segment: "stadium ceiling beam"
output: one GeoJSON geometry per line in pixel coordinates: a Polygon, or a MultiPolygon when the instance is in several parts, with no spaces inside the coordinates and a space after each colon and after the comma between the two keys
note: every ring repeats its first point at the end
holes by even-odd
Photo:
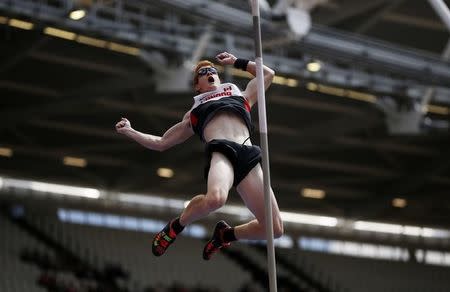
{"type": "MultiPolygon", "coordinates": [[[[321,151],[325,152],[330,149],[331,145],[352,151],[353,149],[382,152],[382,153],[395,155],[402,154],[420,158],[433,158],[437,156],[437,150],[431,147],[426,147],[409,144],[399,144],[398,142],[382,141],[375,139],[363,139],[346,135],[344,136],[340,136],[327,138],[326,143],[322,140],[307,139],[302,141],[301,143],[295,146],[298,151],[306,152],[307,151],[321,151]]],[[[285,127],[276,131],[287,137],[279,143],[283,143],[283,149],[291,145],[285,141],[289,137],[301,137],[297,129],[288,129],[285,127]]],[[[275,138],[271,143],[276,143],[278,142],[275,138]]],[[[273,133],[270,130],[273,125],[269,127],[269,133],[273,133]]]]}
{"type": "Polygon", "coordinates": [[[0,80],[0,88],[2,88],[7,89],[12,91],[24,93],[32,95],[44,96],[54,98],[59,98],[62,94],[61,92],[56,90],[44,87],[33,85],[15,81],[5,80],[0,80]]]}
{"type": "Polygon", "coordinates": [[[357,0],[352,0],[350,1],[345,1],[345,3],[339,3],[338,6],[339,11],[336,11],[336,9],[323,9],[322,12],[318,12],[317,16],[321,23],[325,25],[330,26],[336,25],[344,21],[354,17],[361,14],[365,13],[380,6],[390,1],[384,0],[363,1],[357,0]]]}
{"type": "MultiPolygon", "coordinates": [[[[306,151],[317,152],[323,151],[325,152],[330,150],[330,146],[322,147],[325,143],[325,145],[335,144],[335,139],[345,136],[348,136],[354,133],[371,128],[383,121],[376,115],[367,114],[365,118],[350,116],[326,120],[306,126],[307,127],[290,128],[272,123],[269,127],[269,134],[275,137],[282,136],[282,139],[275,139],[271,142],[275,145],[282,144],[281,148],[283,149],[284,153],[294,156],[296,156],[298,152],[303,153],[306,151]],[[305,143],[311,143],[316,146],[311,147],[305,143]]],[[[369,144],[366,148],[370,148],[369,144]]]]}
{"type": "MultiPolygon", "coordinates": [[[[450,87],[450,64],[442,62],[439,57],[433,54],[426,55],[384,43],[327,28],[314,25],[311,31],[302,41],[297,43],[299,53],[317,58],[323,58],[328,61],[341,63],[346,61],[351,64],[364,70],[387,72],[428,85],[434,85],[446,87],[450,87]]],[[[168,20],[151,18],[118,6],[114,13],[123,15],[120,21],[104,18],[99,14],[90,14],[89,22],[84,21],[76,22],[61,18],[63,8],[55,7],[45,3],[35,3],[22,0],[12,2],[0,3],[0,8],[16,14],[20,13],[44,23],[53,23],[62,28],[101,35],[113,39],[138,44],[144,47],[151,47],[178,53],[187,56],[193,53],[197,45],[197,38],[191,35],[201,33],[201,26],[177,22],[172,24],[168,20]],[[132,18],[134,12],[134,21],[142,21],[140,25],[133,25],[125,20],[132,18]],[[161,23],[165,23],[165,30],[161,23]],[[179,27],[183,27],[184,34],[179,27]]],[[[252,16],[246,11],[234,11],[238,9],[213,1],[203,0],[201,1],[157,1],[147,4],[147,9],[155,9],[154,5],[161,5],[173,13],[174,5],[179,10],[185,10],[190,16],[192,21],[200,21],[204,24],[206,18],[216,26],[226,26],[228,30],[239,32],[240,39],[236,41],[236,52],[243,57],[253,57],[252,39],[247,35],[253,28],[249,24],[252,16]]],[[[303,71],[305,63],[302,58],[283,55],[277,55],[273,52],[265,53],[265,59],[268,64],[276,68],[278,72],[303,77],[299,72],[303,71]]],[[[204,54],[212,56],[227,46],[220,30],[215,32],[214,43],[210,44],[204,54]]],[[[288,28],[282,28],[265,20],[263,28],[265,36],[270,39],[288,33],[288,28]]],[[[100,8],[112,10],[111,7],[96,7],[99,12],[100,8]]]]}
{"type": "Polygon", "coordinates": [[[450,178],[447,176],[434,176],[430,178],[430,182],[431,181],[434,183],[444,184],[449,186],[450,188],[450,178]]]}
{"type": "MultiPolygon", "coordinates": [[[[122,135],[119,135],[114,129],[114,124],[109,128],[96,128],[85,124],[55,121],[39,119],[34,119],[27,122],[31,126],[51,130],[64,131],[67,135],[69,132],[72,136],[74,134],[82,136],[89,136],[111,140],[115,140],[115,143],[119,141],[126,142],[126,138],[122,135]]],[[[102,145],[93,145],[90,149],[80,145],[78,150],[76,147],[61,147],[56,150],[59,153],[74,153],[79,153],[84,157],[89,157],[89,151],[94,151],[102,145]]],[[[106,151],[122,151],[127,148],[131,149],[136,148],[144,149],[142,147],[136,144],[124,144],[120,143],[120,145],[111,145],[106,147],[106,151]]],[[[169,157],[174,160],[185,158],[186,152],[180,152],[177,154],[173,154],[169,157]]],[[[193,144],[191,151],[197,151],[203,154],[203,148],[193,144]]],[[[130,160],[131,165],[136,164],[136,163],[130,160]]],[[[188,146],[184,146],[185,150],[186,150],[188,146]]],[[[136,165],[135,168],[140,169],[136,165]]]]}
{"type": "MultiPolygon", "coordinates": [[[[326,180],[324,181],[313,179],[304,179],[300,178],[293,183],[292,181],[283,180],[283,178],[277,179],[279,178],[274,177],[274,186],[277,188],[281,188],[298,193],[301,189],[303,185],[304,186],[312,187],[324,190],[327,194],[331,194],[335,198],[342,198],[346,199],[351,198],[367,198],[373,196],[373,193],[366,190],[361,190],[357,188],[347,187],[334,186],[333,184],[329,184],[326,180]]],[[[361,177],[358,178],[361,179],[361,177]]]]}
{"type": "Polygon", "coordinates": [[[437,176],[441,174],[447,170],[450,166],[449,157],[450,159],[450,151],[448,150],[442,153],[436,158],[429,163],[423,166],[417,168],[417,170],[404,176],[401,180],[398,181],[393,185],[387,187],[387,190],[392,193],[403,194],[408,198],[413,196],[407,194],[414,193],[426,184],[430,177],[437,176]]]}
{"type": "Polygon", "coordinates": [[[373,14],[359,26],[353,31],[360,34],[361,34],[365,33],[379,21],[382,16],[398,7],[398,6],[404,2],[404,0],[393,0],[389,2],[388,2],[381,8],[378,11],[373,14]]]}
{"type": "Polygon", "coordinates": [[[348,116],[364,118],[368,117],[367,116],[367,111],[355,107],[317,100],[318,99],[299,98],[294,96],[290,96],[286,95],[277,94],[268,96],[269,102],[273,104],[280,105],[292,108],[299,108],[317,111],[321,112],[330,113],[344,114],[348,116]]]}
{"type": "MultiPolygon", "coordinates": [[[[11,57],[5,62],[1,64],[0,65],[0,76],[5,74],[8,70],[12,68],[18,64],[28,56],[29,54],[38,49],[48,42],[49,38],[48,36],[45,36],[41,37],[31,45],[27,44],[26,45],[16,49],[15,55],[11,57]]],[[[1,5],[0,3],[0,7],[1,9],[1,5]]]]}
{"type": "Polygon", "coordinates": [[[112,154],[116,152],[132,151],[140,148],[140,145],[131,143],[125,140],[122,141],[125,143],[119,143],[117,142],[113,143],[107,142],[89,143],[92,141],[80,141],[80,144],[72,144],[69,146],[63,146],[59,149],[63,152],[74,152],[79,153],[100,152],[104,154],[112,154]]]}
{"type": "Polygon", "coordinates": [[[351,63],[362,68],[374,70],[382,72],[395,74],[425,84],[450,87],[450,64],[442,61],[439,55],[429,54],[415,52],[384,43],[375,41],[359,36],[346,34],[327,28],[315,26],[299,45],[300,51],[330,60],[351,63]]]}
{"type": "MultiPolygon", "coordinates": [[[[318,26],[313,26],[311,31],[298,45],[303,53],[314,55],[318,54],[330,60],[341,61],[345,58],[350,63],[355,61],[364,66],[394,73],[418,80],[425,83],[432,81],[434,83],[450,86],[450,64],[443,64],[438,56],[427,56],[411,51],[393,46],[386,43],[377,42],[373,41],[368,38],[359,37],[318,26]]],[[[159,2],[169,2],[181,9],[187,9],[193,15],[204,17],[210,17],[214,19],[215,23],[222,23],[228,26],[231,19],[234,25],[242,32],[248,31],[252,26],[246,25],[242,18],[244,14],[239,14],[239,16],[233,16],[233,13],[224,18],[220,11],[227,11],[228,6],[221,4],[220,8],[216,4],[210,5],[212,1],[205,0],[197,1],[191,6],[200,5],[202,9],[194,9],[181,0],[177,1],[160,1],[159,2]]],[[[264,26],[266,33],[276,38],[280,33],[280,28],[267,22],[264,26]]],[[[289,34],[285,28],[284,34],[289,34]]],[[[247,19],[251,19],[249,14],[247,19]]]]}
{"type": "MultiPolygon", "coordinates": [[[[57,158],[61,159],[65,156],[73,156],[73,152],[69,152],[61,151],[63,149],[43,147],[39,147],[35,145],[31,146],[18,145],[12,144],[5,144],[4,146],[12,149],[19,154],[24,154],[34,156],[41,158],[57,158]]],[[[90,163],[103,166],[112,167],[122,167],[139,168],[147,171],[147,166],[130,163],[133,161],[123,159],[115,158],[108,156],[85,154],[83,154],[83,158],[85,158],[90,163]]]]}
{"type": "Polygon", "coordinates": [[[362,120],[358,120],[352,117],[343,117],[317,122],[312,124],[307,127],[300,130],[299,131],[298,135],[303,138],[316,137],[323,137],[324,133],[330,133],[327,135],[327,139],[333,139],[333,137],[345,136],[362,130],[370,128],[379,123],[381,119],[376,117],[373,115],[367,115],[366,119],[362,120]]]}
{"type": "Polygon", "coordinates": [[[181,120],[186,111],[180,110],[174,110],[164,106],[152,105],[133,104],[128,102],[118,101],[103,98],[96,101],[96,103],[104,107],[118,110],[126,112],[136,112],[148,115],[156,116],[178,120],[181,120]]]}
{"type": "Polygon", "coordinates": [[[72,89],[63,97],[67,97],[71,98],[75,97],[79,98],[83,96],[88,96],[87,99],[95,99],[95,95],[97,97],[115,94],[129,90],[133,90],[148,86],[153,84],[154,82],[152,78],[144,73],[132,74],[131,72],[129,75],[123,76],[118,77],[116,76],[102,80],[97,80],[87,84],[82,87],[72,89]]]}
{"type": "Polygon", "coordinates": [[[29,57],[33,59],[49,63],[63,65],[77,68],[94,72],[106,74],[110,75],[125,76],[129,76],[131,72],[130,72],[129,68],[123,68],[107,64],[103,64],[89,60],[85,60],[78,58],[76,58],[39,51],[35,51],[31,53],[30,52],[29,57]]]}
{"type": "Polygon", "coordinates": [[[60,111],[65,108],[69,108],[75,105],[96,100],[107,95],[116,96],[118,92],[129,89],[134,89],[151,84],[153,82],[150,77],[142,75],[136,76],[132,75],[128,75],[126,80],[122,77],[117,77],[109,78],[100,82],[94,82],[68,92],[66,94],[60,95],[58,99],[51,102],[47,102],[36,106],[31,106],[15,110],[8,110],[0,111],[0,115],[7,123],[0,123],[0,129],[13,126],[19,123],[23,122],[23,116],[26,116],[30,118],[42,117],[51,113],[60,111]]]}
{"type": "Polygon", "coordinates": [[[375,149],[388,152],[398,153],[417,156],[424,157],[432,157],[436,156],[436,150],[411,144],[400,144],[397,142],[381,141],[377,139],[371,140],[352,137],[339,137],[334,140],[334,143],[348,147],[360,148],[367,149],[375,149]]]}
{"type": "Polygon", "coordinates": [[[67,132],[73,134],[78,134],[84,136],[90,136],[108,139],[116,140],[120,140],[124,141],[124,138],[116,133],[113,129],[113,124],[110,129],[95,128],[91,126],[84,125],[79,123],[73,123],[56,121],[40,119],[33,119],[26,122],[28,124],[34,127],[56,130],[67,132]]]}
{"type": "Polygon", "coordinates": [[[280,154],[272,155],[271,159],[273,163],[280,163],[286,165],[308,167],[327,170],[334,171],[341,173],[345,172],[376,177],[389,179],[393,177],[397,177],[400,173],[389,169],[377,167],[361,165],[357,165],[353,163],[326,160],[316,159],[308,157],[303,157],[299,156],[293,157],[289,155],[280,154]]]}
{"type": "MultiPolygon", "coordinates": [[[[97,128],[87,125],[79,123],[74,123],[37,119],[29,121],[29,125],[34,127],[41,128],[51,131],[62,131],[66,134],[84,136],[89,136],[116,141],[112,144],[106,145],[102,143],[97,145],[93,145],[85,147],[84,145],[57,148],[60,153],[76,153],[83,156],[88,155],[90,151],[95,151],[101,149],[101,153],[108,152],[119,152],[123,154],[125,150],[133,151],[133,149],[145,149],[137,144],[124,144],[127,141],[124,136],[118,134],[114,129],[113,123],[110,128],[97,128]],[[105,148],[100,148],[105,145],[105,148]],[[124,143],[120,143],[121,140],[124,143]]],[[[171,155],[170,159],[174,160],[181,159],[185,159],[186,151],[183,151],[176,154],[171,155]]],[[[203,148],[195,146],[190,150],[202,153],[203,148]]],[[[129,160],[131,164],[136,163],[131,160],[129,160]]],[[[185,150],[186,150],[188,146],[184,146],[185,150]]],[[[82,141],[88,140],[87,138],[82,141]]]]}
{"type": "MultiPolygon", "coordinates": [[[[249,36],[253,35],[252,17],[248,9],[243,10],[218,2],[220,1],[198,0],[193,0],[189,1],[181,0],[158,0],[153,2],[160,4],[164,8],[173,11],[173,9],[189,17],[199,19],[204,21],[206,19],[214,21],[214,24],[229,29],[239,31],[249,36]]],[[[261,24],[263,27],[269,25],[268,20],[261,19],[261,24]]]]}
{"type": "Polygon", "coordinates": [[[390,22],[423,28],[431,30],[442,31],[447,31],[446,27],[441,21],[430,19],[409,15],[391,12],[387,12],[389,13],[384,14],[382,18],[384,22],[385,21],[390,22]]]}

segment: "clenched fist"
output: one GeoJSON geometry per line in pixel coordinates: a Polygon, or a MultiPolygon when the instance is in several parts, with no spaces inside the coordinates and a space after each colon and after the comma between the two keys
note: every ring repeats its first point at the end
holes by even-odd
{"type": "Polygon", "coordinates": [[[221,52],[223,53],[219,53],[216,57],[217,61],[222,65],[233,65],[237,58],[232,54],[227,52],[221,52]]]}
{"type": "Polygon", "coordinates": [[[117,123],[115,127],[116,127],[116,131],[121,134],[123,134],[127,131],[132,130],[130,121],[125,118],[122,117],[120,121],[118,122],[117,123]]]}

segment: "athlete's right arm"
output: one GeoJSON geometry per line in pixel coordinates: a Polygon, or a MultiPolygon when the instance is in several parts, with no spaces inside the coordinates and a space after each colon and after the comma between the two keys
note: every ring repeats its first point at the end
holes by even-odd
{"type": "Polygon", "coordinates": [[[162,137],[143,133],[136,130],[132,128],[130,122],[126,118],[122,118],[116,125],[116,131],[134,140],[143,146],[152,150],[161,151],[167,150],[173,146],[181,143],[185,141],[189,138],[194,134],[190,124],[190,111],[185,114],[185,115],[181,121],[170,128],[164,133],[162,137]]]}

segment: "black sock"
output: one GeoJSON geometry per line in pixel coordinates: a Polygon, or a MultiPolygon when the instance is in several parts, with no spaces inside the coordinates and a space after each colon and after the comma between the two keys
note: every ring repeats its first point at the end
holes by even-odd
{"type": "Polygon", "coordinates": [[[234,227],[229,228],[225,229],[223,235],[223,239],[225,242],[229,242],[236,241],[237,239],[234,232],[234,227]]]}
{"type": "Polygon", "coordinates": [[[174,219],[171,224],[171,228],[175,231],[176,234],[178,234],[182,232],[184,228],[184,226],[182,226],[179,220],[181,218],[177,217],[179,218],[174,219]]]}

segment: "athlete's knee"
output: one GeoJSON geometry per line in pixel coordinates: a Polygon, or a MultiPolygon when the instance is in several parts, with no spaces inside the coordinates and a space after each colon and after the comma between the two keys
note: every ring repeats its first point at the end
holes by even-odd
{"type": "Polygon", "coordinates": [[[282,219],[279,217],[277,218],[275,218],[273,223],[274,237],[277,238],[281,237],[284,233],[284,228],[282,219]]]}
{"type": "Polygon", "coordinates": [[[215,210],[220,208],[225,204],[227,196],[227,192],[225,190],[218,188],[216,188],[208,191],[206,197],[207,207],[208,205],[209,210],[215,210]]]}

